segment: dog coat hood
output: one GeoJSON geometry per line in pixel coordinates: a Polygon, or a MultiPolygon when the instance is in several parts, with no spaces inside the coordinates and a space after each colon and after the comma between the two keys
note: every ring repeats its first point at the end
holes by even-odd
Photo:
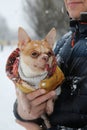
{"type": "MultiPolygon", "coordinates": [[[[14,50],[8,58],[6,65],[6,71],[7,75],[9,78],[10,79],[14,82],[16,86],[20,88],[24,93],[28,93],[35,90],[36,89],[32,86],[31,86],[25,81],[21,79],[18,72],[19,58],[20,54],[20,50],[18,48],[14,50]]],[[[59,85],[60,85],[60,83],[64,80],[64,76],[62,72],[58,66],[57,68],[56,59],[54,59],[53,68],[50,72],[50,70],[47,71],[49,71],[49,75],[52,75],[46,79],[42,80],[40,83],[40,84],[39,88],[43,88],[47,90],[48,91],[49,91],[55,88],[59,85]]]]}

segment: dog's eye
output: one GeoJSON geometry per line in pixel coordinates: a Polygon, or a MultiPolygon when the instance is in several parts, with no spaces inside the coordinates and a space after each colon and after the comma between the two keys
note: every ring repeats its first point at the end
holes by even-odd
{"type": "Polygon", "coordinates": [[[49,57],[53,55],[53,52],[51,51],[50,50],[47,54],[49,57]]]}
{"type": "Polygon", "coordinates": [[[36,52],[33,52],[31,53],[31,57],[36,58],[39,56],[39,53],[35,51],[36,52]]]}

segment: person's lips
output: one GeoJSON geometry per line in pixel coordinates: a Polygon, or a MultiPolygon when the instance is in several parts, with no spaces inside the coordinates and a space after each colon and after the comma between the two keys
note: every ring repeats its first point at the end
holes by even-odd
{"type": "Polygon", "coordinates": [[[69,2],[66,4],[70,7],[74,7],[80,4],[82,4],[82,2],[78,1],[80,2],[69,2]]]}

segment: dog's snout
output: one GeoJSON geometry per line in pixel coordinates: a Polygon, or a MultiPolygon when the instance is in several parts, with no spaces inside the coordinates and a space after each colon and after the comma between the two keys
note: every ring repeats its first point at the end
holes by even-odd
{"type": "Polygon", "coordinates": [[[47,61],[48,61],[48,55],[44,54],[42,57],[42,60],[47,61]]]}

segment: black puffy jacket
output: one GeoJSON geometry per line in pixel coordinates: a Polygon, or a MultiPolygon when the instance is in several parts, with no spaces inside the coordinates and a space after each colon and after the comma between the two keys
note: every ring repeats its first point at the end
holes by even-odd
{"type": "Polygon", "coordinates": [[[55,54],[57,58],[58,63],[63,71],[65,75],[66,78],[64,82],[61,87],[62,88],[62,92],[60,96],[58,98],[55,103],[54,111],[52,115],[50,116],[49,117],[50,120],[52,125],[60,125],[74,128],[85,127],[83,126],[87,125],[87,21],[83,20],[85,21],[71,21],[70,23],[71,31],[62,37],[62,39],[58,41],[54,49],[55,54]]]}

